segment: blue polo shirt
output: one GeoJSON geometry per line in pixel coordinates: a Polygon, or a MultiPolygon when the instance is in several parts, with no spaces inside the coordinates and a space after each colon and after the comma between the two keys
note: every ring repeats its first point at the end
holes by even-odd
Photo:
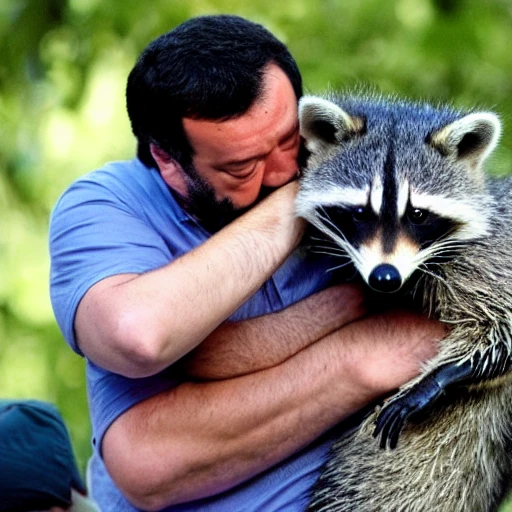
{"type": "MultiPolygon", "coordinates": [[[[59,199],[52,213],[50,225],[50,253],[51,257],[50,292],[55,316],[67,343],[80,355],[74,334],[73,322],[78,304],[89,288],[106,277],[127,273],[143,273],[163,266],[207,240],[211,235],[180,207],[157,170],[147,168],[138,159],[111,163],[76,180],[59,199]]],[[[107,473],[101,457],[100,448],[104,433],[117,417],[140,401],[181,383],[171,367],[160,373],[147,378],[131,379],[109,372],[87,361],[87,377],[88,397],[93,433],[93,454],[90,462],[92,495],[104,512],[136,511],[121,494],[107,473]]],[[[325,459],[329,441],[319,440],[306,449],[249,481],[214,497],[164,509],[168,511],[250,512],[302,511],[306,506],[310,488],[318,476],[319,468],[325,459]]],[[[278,311],[327,286],[330,274],[325,271],[329,262],[297,249],[264,285],[229,318],[236,321],[278,311]]]]}

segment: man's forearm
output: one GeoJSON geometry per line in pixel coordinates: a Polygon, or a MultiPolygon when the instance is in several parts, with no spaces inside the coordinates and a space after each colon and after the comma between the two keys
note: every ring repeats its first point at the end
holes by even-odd
{"type": "Polygon", "coordinates": [[[419,372],[419,362],[434,354],[434,344],[429,340],[441,338],[441,330],[418,317],[371,317],[354,322],[307,347],[280,365],[236,378],[204,383],[186,383],[173,390],[139,404],[117,419],[107,432],[103,442],[103,453],[108,468],[117,484],[137,506],[150,510],[219,493],[253,476],[284,459],[375,398],[407,381],[419,372]]]}
{"type": "Polygon", "coordinates": [[[274,465],[307,444],[335,423],[343,414],[348,415],[371,398],[360,389],[357,397],[347,371],[352,366],[331,347],[329,357],[326,342],[324,356],[316,361],[312,353],[320,345],[316,343],[280,365],[236,378],[202,383],[186,383],[169,392],[153,398],[134,407],[118,419],[106,433],[102,446],[105,463],[116,484],[134,505],[145,510],[158,510],[167,506],[208,496],[224,491],[274,465]],[[336,385],[339,396],[345,396],[343,405],[331,396],[334,384],[325,375],[335,373],[334,364],[341,368],[337,373],[345,375],[336,385]]]}
{"type": "Polygon", "coordinates": [[[297,183],[291,183],[275,192],[263,202],[195,249],[162,268],[142,275],[128,275],[114,276],[99,282],[87,292],[78,307],[75,324],[79,346],[88,358],[103,368],[134,378],[150,375],[162,370],[193,349],[250,297],[272,274],[297,245],[303,233],[304,221],[295,218],[293,204],[297,183]]]}
{"type": "Polygon", "coordinates": [[[235,323],[227,322],[220,326],[193,351],[179,362],[188,376],[198,379],[219,379],[230,378],[272,367],[283,362],[311,344],[363,315],[365,311],[363,305],[364,298],[361,289],[352,285],[337,285],[317,293],[279,312],[235,323]]]}

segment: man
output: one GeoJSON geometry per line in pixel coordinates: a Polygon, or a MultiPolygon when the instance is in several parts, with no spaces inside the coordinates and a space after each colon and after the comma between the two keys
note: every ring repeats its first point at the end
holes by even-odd
{"type": "Polygon", "coordinates": [[[97,507],[88,496],[77,467],[68,431],[58,410],[51,404],[35,400],[0,400],[0,510],[7,512],[24,512],[49,510],[51,512],[98,512],[97,507]]]}
{"type": "Polygon", "coordinates": [[[127,80],[127,107],[138,144],[138,160],[111,164],[76,181],[60,199],[52,216],[50,239],[52,262],[51,295],[57,319],[69,344],[87,359],[87,373],[95,449],[91,463],[93,495],[104,511],[165,510],[182,511],[303,510],[329,445],[328,431],[344,418],[418,374],[420,362],[434,353],[434,341],[442,337],[442,327],[413,315],[401,314],[364,318],[361,292],[353,286],[329,286],[328,262],[296,250],[306,226],[293,214],[300,145],[296,103],[302,92],[301,74],[286,47],[262,27],[233,15],[194,18],[152,42],[142,54],[127,80]]]}

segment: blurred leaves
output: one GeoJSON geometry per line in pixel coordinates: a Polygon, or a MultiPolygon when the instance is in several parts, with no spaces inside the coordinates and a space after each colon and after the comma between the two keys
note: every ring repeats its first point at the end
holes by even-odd
{"type": "Polygon", "coordinates": [[[507,173],[512,169],[512,65],[512,0],[362,0],[358,2],[335,0],[254,0],[245,6],[234,0],[155,0],[150,4],[136,0],[2,0],[0,4],[0,212],[2,223],[0,253],[0,396],[34,397],[49,400],[58,404],[69,424],[82,468],[90,451],[83,361],[66,346],[54,323],[47,288],[48,277],[47,228],[51,209],[61,192],[75,178],[110,160],[132,157],[135,146],[124,110],[124,90],[126,77],[140,51],[150,40],[193,15],[223,12],[242,15],[265,25],[289,46],[303,72],[307,92],[368,87],[384,92],[453,103],[458,106],[496,109],[503,119],[505,134],[500,148],[492,161],[494,172],[507,173]]]}

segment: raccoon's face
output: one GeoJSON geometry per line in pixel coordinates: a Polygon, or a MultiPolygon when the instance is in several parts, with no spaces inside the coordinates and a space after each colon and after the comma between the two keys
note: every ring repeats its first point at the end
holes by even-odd
{"type": "Polygon", "coordinates": [[[414,116],[414,106],[408,105],[405,116],[403,106],[381,101],[378,108],[364,100],[357,105],[357,115],[351,114],[336,104],[323,98],[305,97],[300,101],[299,112],[302,135],[310,155],[296,202],[297,215],[305,217],[326,239],[318,244],[317,250],[350,259],[368,285],[378,292],[397,292],[416,269],[428,272],[429,263],[446,261],[469,243],[485,235],[488,230],[486,196],[483,191],[481,164],[495,146],[499,137],[500,125],[498,118],[492,113],[473,113],[462,117],[451,112],[418,105],[417,122],[414,116]]]}

